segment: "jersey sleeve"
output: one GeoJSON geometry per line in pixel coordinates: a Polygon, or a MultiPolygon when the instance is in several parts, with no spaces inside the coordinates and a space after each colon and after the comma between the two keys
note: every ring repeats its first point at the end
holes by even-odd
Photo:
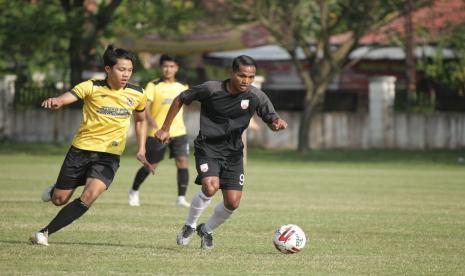
{"type": "Polygon", "coordinates": [[[186,90],[180,94],[180,99],[182,103],[188,105],[194,101],[196,100],[198,101],[202,101],[210,96],[212,92],[211,91],[208,86],[207,83],[203,83],[203,84],[195,86],[186,90]]]}
{"type": "Polygon", "coordinates": [[[259,99],[259,104],[257,107],[257,114],[264,122],[268,124],[279,118],[279,117],[275,110],[273,105],[266,94],[264,92],[260,91],[260,93],[256,93],[259,99]]]}
{"type": "Polygon", "coordinates": [[[135,109],[136,112],[143,112],[145,109],[147,101],[147,94],[145,90],[141,98],[141,99],[135,109]]]}
{"type": "Polygon", "coordinates": [[[87,81],[82,82],[73,87],[70,92],[74,95],[80,99],[84,99],[89,95],[90,95],[93,89],[93,83],[91,80],[87,80],[87,81]]]}

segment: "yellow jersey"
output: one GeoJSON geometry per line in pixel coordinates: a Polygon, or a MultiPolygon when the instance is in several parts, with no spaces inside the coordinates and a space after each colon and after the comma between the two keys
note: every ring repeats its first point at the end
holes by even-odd
{"type": "MultiPolygon", "coordinates": [[[[147,98],[150,103],[150,115],[154,120],[158,128],[149,132],[149,135],[154,136],[155,133],[163,124],[169,109],[175,97],[188,88],[188,86],[177,82],[172,83],[160,81],[151,81],[146,86],[145,90],[147,94],[147,98]]],[[[175,137],[183,135],[186,135],[186,129],[183,117],[183,107],[175,117],[171,125],[170,132],[170,137],[175,137]]]]}
{"type": "Polygon", "coordinates": [[[125,148],[127,131],[130,124],[130,119],[133,111],[144,112],[147,99],[146,95],[141,87],[132,84],[128,84],[124,87],[118,90],[111,89],[105,80],[89,80],[76,85],[71,91],[76,97],[83,100],[83,118],[78,131],[73,140],[72,145],[80,149],[121,155],[125,148]]]}

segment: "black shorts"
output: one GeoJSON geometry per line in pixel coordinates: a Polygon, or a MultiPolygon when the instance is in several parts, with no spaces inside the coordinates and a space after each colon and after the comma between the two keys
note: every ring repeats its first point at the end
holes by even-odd
{"type": "Polygon", "coordinates": [[[147,137],[146,146],[146,159],[152,164],[158,163],[163,160],[166,148],[169,147],[170,154],[170,158],[175,158],[181,156],[189,156],[189,146],[188,142],[187,135],[181,135],[183,136],[178,136],[170,139],[168,144],[163,144],[153,137],[147,137]]]}
{"type": "Polygon", "coordinates": [[[55,187],[60,189],[68,190],[77,188],[79,186],[85,185],[87,178],[96,178],[104,182],[108,189],[112,182],[118,168],[119,168],[120,156],[114,154],[99,152],[84,150],[71,146],[63,162],[55,187]]]}
{"type": "Polygon", "coordinates": [[[243,156],[238,156],[218,159],[201,156],[195,156],[196,163],[196,167],[198,174],[195,183],[201,185],[201,180],[205,177],[211,176],[215,176],[219,177],[220,181],[220,189],[231,190],[237,190],[242,191],[244,183],[244,179],[243,156]]]}

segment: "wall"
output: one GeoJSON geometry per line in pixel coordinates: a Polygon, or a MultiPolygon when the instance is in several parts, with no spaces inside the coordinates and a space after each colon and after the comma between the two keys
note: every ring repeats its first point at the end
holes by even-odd
{"type": "MultiPolygon", "coordinates": [[[[370,130],[369,114],[345,113],[325,113],[313,119],[310,134],[310,147],[316,149],[368,149],[372,148],[411,149],[450,149],[465,148],[465,114],[455,113],[433,113],[429,114],[415,113],[395,113],[392,127],[385,130],[384,135],[385,143],[381,145],[373,145],[372,140],[375,133],[370,130]]],[[[59,111],[54,111],[35,109],[18,111],[14,113],[13,127],[9,139],[19,142],[53,142],[70,143],[82,117],[81,110],[65,108],[59,111]]],[[[258,145],[270,148],[296,148],[300,118],[300,112],[279,112],[280,116],[289,123],[288,130],[280,132],[272,132],[259,118],[254,117],[258,127],[254,129],[249,129],[247,133],[247,140],[249,145],[258,145]]],[[[185,113],[189,134],[189,140],[193,141],[198,132],[199,124],[199,112],[197,107],[189,107],[185,113]]],[[[131,144],[135,141],[132,127],[129,133],[131,144]]]]}
{"type": "MultiPolygon", "coordinates": [[[[324,113],[312,119],[310,134],[310,147],[314,149],[369,149],[373,148],[400,149],[452,149],[465,148],[465,113],[396,113],[392,111],[395,77],[377,77],[370,80],[370,107],[368,113],[324,113]]],[[[13,79],[8,77],[0,82],[0,138],[7,139],[17,142],[43,142],[70,143],[78,127],[82,117],[82,110],[66,108],[56,111],[41,109],[14,109],[12,102],[12,87],[13,79]]],[[[288,129],[280,132],[272,132],[259,118],[254,117],[257,127],[247,130],[247,144],[252,145],[257,145],[269,148],[296,148],[300,118],[300,112],[278,112],[289,124],[288,129]]],[[[185,116],[189,139],[191,143],[197,134],[199,127],[199,104],[195,103],[186,107],[185,116]]],[[[130,143],[135,143],[134,131],[132,126],[128,134],[130,143]]]]}
{"type": "MultiPolygon", "coordinates": [[[[465,114],[455,113],[433,113],[429,114],[415,113],[395,113],[393,119],[393,126],[384,130],[383,138],[385,142],[380,145],[373,145],[372,138],[378,135],[370,130],[370,120],[368,114],[346,113],[326,113],[313,119],[310,134],[310,146],[314,149],[369,149],[374,148],[411,150],[416,149],[452,149],[465,148],[465,114]]],[[[276,133],[271,131],[261,120],[257,118],[258,129],[248,131],[248,145],[258,145],[270,148],[296,148],[300,118],[300,114],[296,112],[278,112],[289,123],[288,130],[276,133]]]]}

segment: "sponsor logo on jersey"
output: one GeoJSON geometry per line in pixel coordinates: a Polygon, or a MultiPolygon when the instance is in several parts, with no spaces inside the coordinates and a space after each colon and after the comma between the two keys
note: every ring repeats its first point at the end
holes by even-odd
{"type": "Polygon", "coordinates": [[[133,106],[135,103],[134,99],[130,97],[127,97],[127,102],[129,106],[133,106]]]}
{"type": "Polygon", "coordinates": [[[119,146],[120,142],[118,141],[114,141],[110,144],[114,147],[115,147],[119,146]]]}
{"type": "Polygon", "coordinates": [[[122,108],[120,108],[104,106],[98,109],[97,108],[97,113],[104,115],[117,116],[125,117],[130,115],[130,111],[126,109],[122,108]]]}
{"type": "Polygon", "coordinates": [[[248,99],[246,100],[242,100],[241,103],[241,108],[243,109],[247,109],[249,106],[249,101],[248,99]]]}
{"type": "Polygon", "coordinates": [[[201,172],[207,172],[209,170],[208,163],[204,163],[206,164],[201,164],[200,167],[201,172]]]}

